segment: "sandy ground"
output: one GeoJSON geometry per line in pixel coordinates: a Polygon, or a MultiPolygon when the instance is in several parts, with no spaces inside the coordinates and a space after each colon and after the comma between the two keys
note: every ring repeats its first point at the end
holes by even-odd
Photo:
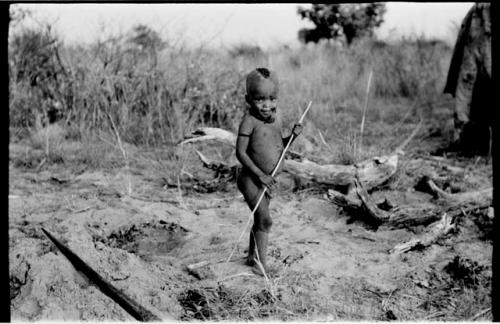
{"type": "MultiPolygon", "coordinates": [[[[458,230],[427,248],[398,255],[390,254],[389,250],[398,244],[410,240],[425,228],[368,230],[361,222],[352,220],[316,190],[293,192],[285,185],[274,196],[271,207],[273,221],[268,257],[275,274],[269,282],[253,274],[243,261],[248,242],[248,230],[239,244],[231,262],[225,262],[251,214],[233,184],[225,192],[203,193],[184,190],[181,200],[177,188],[166,188],[145,169],[132,170],[132,196],[126,194],[126,175],[124,170],[89,170],[61,165],[50,165],[38,171],[11,163],[25,149],[11,144],[9,178],[9,246],[11,313],[13,321],[42,320],[134,320],[131,316],[77,271],[40,230],[42,226],[62,241],[109,282],[162,319],[256,319],[297,320],[316,319],[339,320],[468,320],[490,306],[489,289],[491,274],[491,222],[485,214],[471,213],[460,218],[458,230]],[[204,261],[212,261],[194,273],[188,272],[185,266],[204,261]]],[[[412,189],[419,175],[426,172],[445,172],[429,159],[404,160],[404,168],[390,187],[372,194],[377,198],[388,198],[394,205],[435,206],[432,196],[412,189]]],[[[474,159],[456,162],[468,171],[455,182],[468,190],[482,188],[491,184],[491,165],[474,159]]],[[[475,319],[491,320],[491,313],[487,311],[475,319]]]]}

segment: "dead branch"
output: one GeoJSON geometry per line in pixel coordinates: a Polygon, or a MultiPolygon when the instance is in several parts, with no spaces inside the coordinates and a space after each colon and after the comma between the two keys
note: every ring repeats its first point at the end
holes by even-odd
{"type": "Polygon", "coordinates": [[[186,268],[190,271],[192,271],[199,268],[209,265],[212,262],[208,261],[203,261],[196,263],[187,265],[186,268]]]}
{"type": "Polygon", "coordinates": [[[327,195],[332,202],[345,210],[350,215],[363,220],[367,223],[377,228],[389,218],[389,214],[383,210],[378,208],[362,184],[355,178],[353,187],[347,194],[343,194],[335,190],[329,190],[327,195]]]}
{"type": "Polygon", "coordinates": [[[450,199],[451,195],[451,194],[448,193],[439,188],[428,176],[423,176],[419,181],[415,187],[415,189],[420,191],[423,192],[431,194],[435,199],[450,199]]]}
{"type": "Polygon", "coordinates": [[[422,225],[426,226],[440,219],[442,212],[441,208],[432,207],[428,207],[400,206],[399,208],[395,208],[389,215],[389,217],[383,225],[394,229],[409,228],[422,225]]]}
{"type": "Polygon", "coordinates": [[[156,199],[149,197],[151,196],[145,197],[137,195],[131,195],[130,198],[143,201],[155,203],[167,203],[177,205],[179,204],[179,201],[175,200],[165,199],[159,198],[161,199],[156,199]]]}
{"type": "Polygon", "coordinates": [[[359,182],[346,195],[334,190],[329,190],[327,195],[330,201],[336,205],[342,208],[349,214],[354,217],[365,221],[372,225],[382,225],[392,228],[407,228],[420,225],[427,225],[440,219],[443,211],[453,215],[458,214],[463,210],[472,210],[482,208],[488,208],[492,203],[492,188],[487,188],[475,191],[454,194],[450,194],[440,189],[429,177],[423,177],[419,182],[417,189],[427,192],[440,201],[439,206],[421,206],[417,207],[407,206],[401,206],[394,208],[387,212],[379,208],[371,199],[367,192],[359,182]]]}
{"type": "Polygon", "coordinates": [[[391,254],[399,254],[407,252],[416,249],[421,249],[431,245],[432,244],[442,237],[446,235],[456,228],[456,224],[454,222],[454,217],[445,213],[444,213],[439,221],[434,224],[428,231],[418,237],[411,240],[407,242],[400,244],[396,246],[392,249],[390,251],[391,254]]]}
{"type": "Polygon", "coordinates": [[[356,172],[356,167],[352,165],[335,165],[331,164],[327,165],[320,165],[314,162],[304,159],[303,161],[285,160],[284,167],[284,171],[303,179],[311,181],[318,184],[322,184],[334,186],[347,187],[352,185],[353,183],[356,172]]]}
{"type": "MultiPolygon", "coordinates": [[[[189,270],[195,270],[202,267],[209,265],[221,263],[227,260],[224,258],[216,260],[206,260],[198,262],[191,264],[186,265],[186,268],[189,270]]],[[[246,258],[233,258],[228,262],[240,261],[246,258]]]]}
{"type": "Polygon", "coordinates": [[[211,266],[211,262],[207,261],[203,261],[198,263],[189,265],[186,266],[188,273],[192,275],[198,279],[201,280],[213,277],[215,275],[211,266]]]}
{"type": "Polygon", "coordinates": [[[402,150],[392,154],[379,157],[375,157],[356,164],[356,177],[366,190],[370,191],[385,184],[395,175],[398,166],[399,156],[403,154],[402,150]]]}
{"type": "Polygon", "coordinates": [[[356,180],[355,183],[355,191],[362,203],[362,207],[365,215],[369,217],[370,222],[374,223],[377,226],[381,224],[389,218],[386,212],[378,208],[372,200],[368,193],[363,187],[360,182],[356,180]]]}
{"type": "Polygon", "coordinates": [[[492,188],[490,187],[481,190],[451,194],[446,192],[437,186],[432,179],[427,176],[423,176],[419,181],[414,189],[431,194],[435,199],[439,199],[445,201],[448,205],[461,208],[466,207],[470,205],[480,206],[491,205],[492,197],[492,188]]]}
{"type": "Polygon", "coordinates": [[[214,140],[234,147],[236,146],[236,135],[226,130],[219,128],[205,127],[201,127],[192,132],[190,136],[183,141],[178,144],[180,145],[210,140],[214,140]]]}

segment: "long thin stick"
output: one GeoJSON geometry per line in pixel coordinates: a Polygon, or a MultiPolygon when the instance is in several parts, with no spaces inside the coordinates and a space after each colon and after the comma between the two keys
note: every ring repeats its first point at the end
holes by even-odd
{"type": "Polygon", "coordinates": [[[117,303],[128,313],[137,320],[142,321],[160,321],[162,320],[148,310],[143,307],[108,282],[89,266],[71,250],[42,227],[41,229],[44,233],[52,242],[73,265],[77,270],[82,272],[91,281],[100,288],[101,291],[117,303]]]}
{"type": "Polygon", "coordinates": [[[370,70],[366,92],[365,96],[365,100],[363,113],[361,125],[360,129],[360,133],[359,150],[361,150],[363,133],[364,129],[365,119],[367,107],[369,91],[370,90],[371,80],[372,78],[373,70],[370,70]]]}
{"type": "MultiPolygon", "coordinates": [[[[258,208],[264,196],[267,191],[267,187],[264,187],[260,196],[254,208],[251,213],[247,222],[244,229],[240,235],[233,248],[226,262],[225,263],[229,262],[236,249],[237,245],[243,236],[247,229],[251,221],[253,216],[258,208]]],[[[286,146],[281,154],[280,158],[271,175],[274,177],[287,151],[293,140],[294,134],[292,133],[288,142],[286,146]]],[[[311,100],[300,118],[298,124],[302,124],[304,119],[312,104],[311,100]]]]}

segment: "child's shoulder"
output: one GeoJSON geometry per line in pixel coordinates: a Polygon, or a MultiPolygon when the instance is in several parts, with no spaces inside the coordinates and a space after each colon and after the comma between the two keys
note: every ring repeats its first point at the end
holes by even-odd
{"type": "Polygon", "coordinates": [[[252,132],[256,125],[256,118],[249,113],[245,113],[240,123],[239,131],[239,135],[242,134],[250,135],[252,132]]]}
{"type": "Polygon", "coordinates": [[[257,120],[253,115],[247,112],[246,112],[242,118],[240,124],[243,124],[254,125],[257,120]]]}

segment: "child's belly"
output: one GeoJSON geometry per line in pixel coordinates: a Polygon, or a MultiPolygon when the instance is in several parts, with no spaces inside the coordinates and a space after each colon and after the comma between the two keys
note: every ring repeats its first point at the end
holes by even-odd
{"type": "MultiPolygon", "coordinates": [[[[257,166],[265,173],[270,174],[278,162],[281,154],[284,149],[280,131],[263,131],[257,133],[252,136],[247,153],[257,166]]],[[[279,167],[277,174],[283,169],[283,163],[279,167]]]]}

